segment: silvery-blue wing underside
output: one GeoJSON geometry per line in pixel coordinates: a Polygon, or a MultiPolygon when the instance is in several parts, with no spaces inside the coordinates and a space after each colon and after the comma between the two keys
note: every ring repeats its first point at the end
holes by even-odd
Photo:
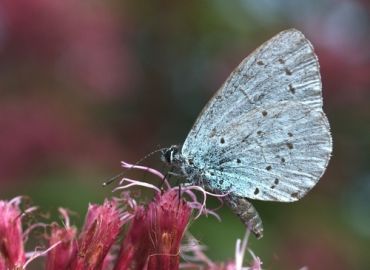
{"type": "Polygon", "coordinates": [[[332,143],[328,121],[322,109],[322,90],[318,60],[309,41],[298,30],[292,29],[280,33],[259,47],[238,66],[204,108],[184,142],[181,152],[184,157],[192,160],[193,164],[203,172],[202,176],[210,188],[223,192],[230,192],[253,199],[290,202],[300,199],[317,183],[325,170],[331,155],[332,143]]]}

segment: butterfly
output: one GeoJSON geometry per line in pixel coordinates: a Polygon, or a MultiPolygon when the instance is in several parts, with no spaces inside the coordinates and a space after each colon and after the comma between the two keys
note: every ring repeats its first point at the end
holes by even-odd
{"type": "Polygon", "coordinates": [[[262,221],[253,205],[247,199],[267,201],[292,202],[301,199],[319,180],[327,167],[332,151],[332,142],[329,123],[323,111],[322,86],[318,59],[311,44],[299,30],[290,29],[279,33],[259,47],[240,63],[203,109],[182,145],[174,145],[162,151],[161,159],[170,165],[191,183],[203,186],[210,191],[227,194],[224,199],[234,213],[238,215],[244,224],[259,238],[263,235],[262,221]]]}

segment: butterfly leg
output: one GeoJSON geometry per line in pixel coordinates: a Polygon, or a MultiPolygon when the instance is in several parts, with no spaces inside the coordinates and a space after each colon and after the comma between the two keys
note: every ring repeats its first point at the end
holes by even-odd
{"type": "Polygon", "coordinates": [[[245,198],[234,195],[230,195],[224,198],[227,204],[231,209],[241,220],[247,227],[247,228],[253,232],[257,239],[262,238],[263,234],[263,228],[262,221],[258,213],[252,204],[245,198]]]}

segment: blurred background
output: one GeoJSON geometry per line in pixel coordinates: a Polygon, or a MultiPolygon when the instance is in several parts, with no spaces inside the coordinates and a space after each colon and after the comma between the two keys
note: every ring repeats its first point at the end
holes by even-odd
{"type": "MultiPolygon", "coordinates": [[[[75,222],[81,224],[89,202],[100,203],[106,197],[111,196],[111,188],[101,188],[101,182],[120,172],[120,160],[135,162],[157,148],[182,143],[201,109],[240,61],[259,45],[280,31],[292,27],[299,29],[311,40],[319,57],[323,82],[325,110],[331,124],[334,142],[334,152],[327,171],[317,186],[302,200],[293,204],[255,202],[265,226],[265,237],[258,241],[251,237],[250,247],[262,260],[265,269],[298,269],[306,265],[311,269],[369,269],[370,259],[370,2],[365,0],[320,0],[306,1],[280,0],[243,0],[133,1],[111,0],[102,1],[0,0],[0,199],[9,199],[20,194],[30,196],[35,204],[56,217],[57,207],[63,206],[80,213],[75,222]]],[[[225,208],[219,212],[223,220],[221,224],[212,217],[196,220],[189,229],[208,248],[207,253],[213,261],[225,261],[233,258],[236,239],[243,237],[244,229],[240,221],[225,208]]],[[[166,171],[156,155],[144,164],[166,171]]],[[[140,175],[141,179],[151,181],[150,176],[140,175]]]]}

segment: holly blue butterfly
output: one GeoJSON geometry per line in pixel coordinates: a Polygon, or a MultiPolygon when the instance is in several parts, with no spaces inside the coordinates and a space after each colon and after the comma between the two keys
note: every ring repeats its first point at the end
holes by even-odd
{"type": "Polygon", "coordinates": [[[247,199],[270,201],[291,202],[299,200],[318,182],[327,167],[332,151],[332,142],[328,120],[323,111],[322,88],[318,60],[311,44],[299,30],[291,29],[278,34],[262,45],[241,62],[211,99],[200,114],[182,146],[175,145],[162,151],[162,160],[172,165],[177,172],[193,183],[200,185],[214,192],[228,194],[224,200],[257,237],[262,237],[263,229],[261,219],[253,206],[247,199]]]}

